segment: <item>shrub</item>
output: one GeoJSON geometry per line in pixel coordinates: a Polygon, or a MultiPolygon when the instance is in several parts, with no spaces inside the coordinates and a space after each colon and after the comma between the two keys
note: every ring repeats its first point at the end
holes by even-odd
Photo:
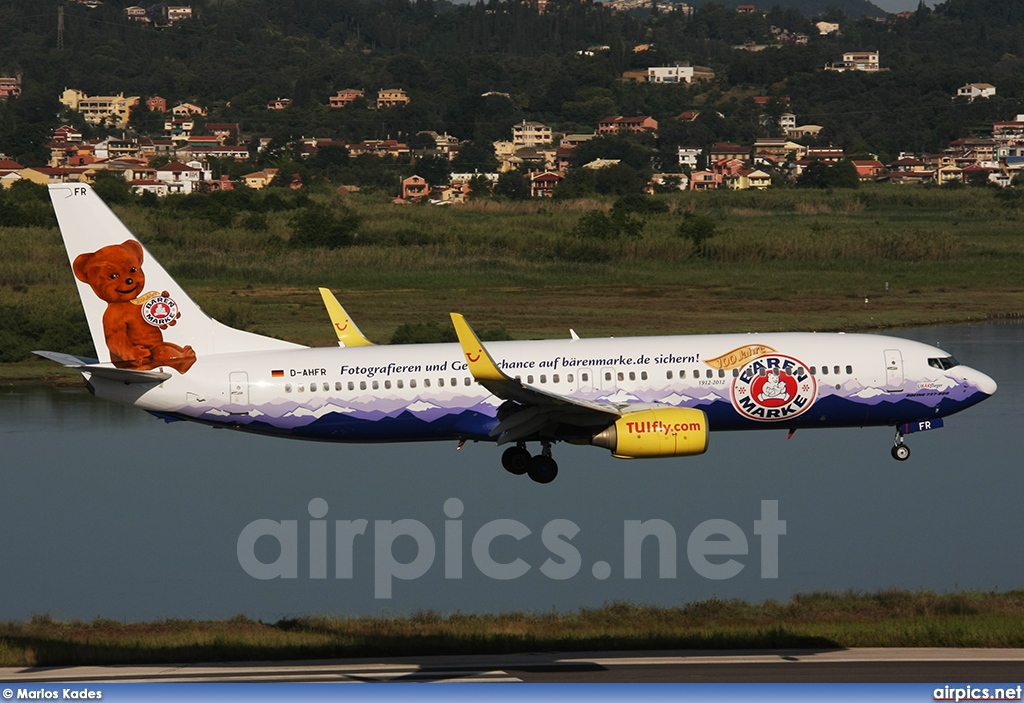
{"type": "Polygon", "coordinates": [[[708,216],[692,212],[686,212],[676,230],[677,236],[691,240],[694,246],[694,252],[699,255],[705,252],[705,242],[716,234],[716,226],[713,220],[708,216]]]}
{"type": "Polygon", "coordinates": [[[345,207],[339,216],[326,206],[318,204],[313,204],[303,208],[291,218],[292,235],[290,241],[291,246],[305,248],[322,247],[332,249],[348,246],[354,243],[355,237],[361,218],[345,207]]]}

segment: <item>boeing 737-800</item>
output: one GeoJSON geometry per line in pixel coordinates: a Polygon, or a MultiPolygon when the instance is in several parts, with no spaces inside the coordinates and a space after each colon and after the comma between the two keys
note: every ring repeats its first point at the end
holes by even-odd
{"type": "Polygon", "coordinates": [[[546,484],[558,473],[550,448],[556,442],[600,446],[621,458],[677,457],[704,453],[711,431],[891,426],[896,430],[892,453],[897,460],[909,457],[905,433],[941,427],[944,419],[995,394],[997,384],[983,373],[963,365],[942,350],[913,341],[880,335],[797,333],[739,334],[554,340],[481,343],[462,315],[451,314],[459,343],[375,347],[364,338],[329,291],[322,291],[342,346],[312,348],[228,327],[206,316],[87,185],[57,184],[48,187],[99,358],[89,359],[53,352],[37,353],[80,371],[93,395],[141,408],[167,420],[184,420],[281,437],[342,442],[484,441],[510,445],[501,458],[505,469],[546,484]],[[538,454],[527,450],[528,442],[541,445],[538,454]]]}

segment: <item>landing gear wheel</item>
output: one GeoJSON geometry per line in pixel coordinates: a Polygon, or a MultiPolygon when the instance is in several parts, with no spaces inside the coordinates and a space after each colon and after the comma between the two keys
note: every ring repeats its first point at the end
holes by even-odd
{"type": "Polygon", "coordinates": [[[901,461],[904,461],[908,459],[910,455],[910,448],[904,444],[898,444],[893,446],[891,453],[894,459],[901,461]]]}
{"type": "Polygon", "coordinates": [[[527,473],[532,458],[527,448],[520,446],[514,446],[505,450],[502,456],[502,466],[509,472],[515,475],[522,475],[527,473]]]}
{"type": "Polygon", "coordinates": [[[531,459],[528,468],[528,473],[530,478],[537,483],[546,484],[551,482],[556,478],[558,471],[557,463],[550,456],[538,455],[531,459]]]}

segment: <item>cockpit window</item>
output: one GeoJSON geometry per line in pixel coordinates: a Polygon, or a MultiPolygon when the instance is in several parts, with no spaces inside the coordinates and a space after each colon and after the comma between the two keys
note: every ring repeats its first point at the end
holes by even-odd
{"type": "Polygon", "coordinates": [[[959,365],[959,363],[954,357],[950,356],[948,357],[932,358],[928,359],[928,364],[933,367],[944,370],[952,368],[959,365]]]}

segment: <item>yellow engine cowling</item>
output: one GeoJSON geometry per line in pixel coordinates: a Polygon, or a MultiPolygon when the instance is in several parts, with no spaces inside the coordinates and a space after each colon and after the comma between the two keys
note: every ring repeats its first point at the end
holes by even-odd
{"type": "Polygon", "coordinates": [[[591,444],[609,449],[616,458],[648,458],[699,455],[706,451],[708,443],[708,426],[706,414],[701,410],[686,408],[666,408],[638,411],[625,414],[612,425],[592,438],[591,444]]]}

